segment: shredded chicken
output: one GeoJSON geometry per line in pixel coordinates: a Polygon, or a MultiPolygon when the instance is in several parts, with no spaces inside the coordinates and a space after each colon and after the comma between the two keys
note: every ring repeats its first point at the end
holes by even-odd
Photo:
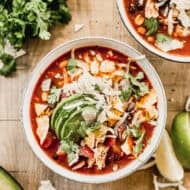
{"type": "Polygon", "coordinates": [[[145,17],[148,18],[152,18],[150,17],[157,18],[159,15],[159,10],[157,6],[156,8],[156,5],[153,0],[147,0],[145,7],[145,17]]]}
{"type": "Polygon", "coordinates": [[[107,153],[109,149],[109,147],[102,145],[98,145],[96,149],[95,150],[95,154],[94,156],[95,158],[96,165],[100,171],[101,170],[105,167],[105,164],[107,153]]]}

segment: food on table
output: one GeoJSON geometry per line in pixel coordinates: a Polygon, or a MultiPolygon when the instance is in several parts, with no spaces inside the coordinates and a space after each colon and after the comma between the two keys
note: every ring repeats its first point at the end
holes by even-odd
{"type": "Polygon", "coordinates": [[[51,64],[40,77],[33,92],[31,103],[31,121],[34,133],[41,147],[48,156],[56,162],[66,168],[75,171],[83,173],[94,174],[106,173],[116,171],[135,159],[142,153],[149,141],[156,126],[158,115],[158,110],[157,106],[158,100],[157,93],[144,72],[133,59],[114,50],[107,48],[96,46],[75,49],[63,55],[51,64]]]}
{"type": "Polygon", "coordinates": [[[0,167],[0,190],[23,190],[22,186],[15,180],[17,179],[12,178],[14,177],[10,175],[4,168],[0,167]]]}
{"type": "Polygon", "coordinates": [[[182,180],[184,176],[184,172],[183,168],[178,160],[177,160],[172,143],[172,142],[168,133],[165,129],[160,143],[156,151],[155,158],[157,167],[161,174],[163,176],[170,181],[178,181],[182,180]]]}
{"type": "Polygon", "coordinates": [[[39,186],[38,190],[56,190],[53,186],[51,182],[48,180],[44,180],[40,182],[40,186],[39,186]]]}
{"type": "Polygon", "coordinates": [[[190,169],[190,113],[188,112],[180,112],[182,113],[178,113],[174,119],[172,127],[171,134],[173,144],[175,151],[177,157],[184,167],[190,169]]]}
{"type": "Polygon", "coordinates": [[[124,0],[125,5],[128,18],[129,18],[134,28],[143,38],[145,40],[150,44],[164,52],[168,52],[174,54],[186,56],[190,56],[190,2],[186,0],[124,0]]]}
{"type": "Polygon", "coordinates": [[[1,30],[0,35],[0,75],[8,76],[14,71],[16,70],[16,64],[15,59],[19,56],[23,55],[23,51],[19,50],[23,47],[25,41],[29,38],[38,37],[43,40],[49,40],[51,36],[49,31],[49,27],[58,22],[66,24],[70,21],[71,17],[69,10],[67,6],[67,0],[50,0],[46,1],[40,0],[24,0],[20,1],[16,0],[0,0],[0,26],[1,30]]]}

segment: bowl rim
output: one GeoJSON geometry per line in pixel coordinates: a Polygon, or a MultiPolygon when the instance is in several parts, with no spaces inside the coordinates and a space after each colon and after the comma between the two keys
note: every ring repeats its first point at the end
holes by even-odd
{"type": "MultiPolygon", "coordinates": [[[[143,55],[130,46],[123,42],[109,38],[98,36],[92,36],[88,37],[68,41],[58,46],[52,50],[41,59],[35,67],[28,81],[27,86],[24,90],[23,95],[23,99],[21,111],[21,119],[24,129],[27,140],[31,148],[35,154],[43,163],[43,164],[56,173],[62,176],[78,182],[98,184],[99,183],[104,183],[114,181],[120,179],[129,175],[136,171],[140,167],[148,160],[155,151],[157,147],[166,124],[167,107],[166,98],[165,92],[161,81],[157,73],[153,67],[145,57],[144,61],[154,76],[156,81],[158,84],[162,96],[160,97],[162,102],[162,121],[159,126],[155,129],[158,130],[159,134],[155,136],[154,142],[150,142],[151,146],[148,145],[145,150],[140,156],[125,167],[117,171],[106,174],[93,175],[77,173],[67,169],[62,166],[58,165],[56,162],[49,158],[39,145],[35,137],[31,126],[30,115],[31,93],[34,89],[35,86],[41,75],[48,67],[52,63],[54,59],[45,64],[45,61],[52,56],[58,51],[67,46],[72,46],[72,45],[76,47],[77,43],[80,47],[85,47],[85,45],[81,46],[80,45],[82,43],[94,41],[92,42],[96,43],[104,42],[108,43],[102,47],[112,48],[107,44],[112,43],[113,44],[130,50],[137,55],[143,55]],[[40,73],[39,72],[40,70],[44,70],[40,73]],[[31,85],[33,87],[31,90],[31,85]]],[[[144,69],[143,67],[143,72],[148,73],[144,69]]],[[[62,54],[67,52],[65,49],[62,54]]],[[[60,56],[56,55],[56,59],[60,56]]],[[[96,44],[100,46],[102,45],[96,44]]]]}
{"type": "Polygon", "coordinates": [[[116,0],[116,6],[118,10],[120,17],[125,27],[133,38],[143,47],[150,52],[160,57],[170,61],[174,61],[178,63],[190,63],[190,55],[188,56],[183,56],[170,54],[166,52],[164,52],[151,45],[139,35],[132,25],[126,13],[126,11],[124,5],[124,0],[116,0]]]}

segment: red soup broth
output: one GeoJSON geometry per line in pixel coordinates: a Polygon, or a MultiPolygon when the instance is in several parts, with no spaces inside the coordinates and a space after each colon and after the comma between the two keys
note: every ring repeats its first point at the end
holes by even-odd
{"type": "MultiPolygon", "coordinates": [[[[177,39],[181,41],[185,41],[184,47],[181,49],[172,50],[168,52],[169,54],[181,56],[190,56],[190,36],[186,36],[188,37],[175,37],[175,39],[177,39]]],[[[123,0],[126,12],[126,15],[130,21],[134,29],[137,31],[138,26],[135,23],[135,19],[138,14],[140,14],[145,17],[144,9],[140,10],[138,10],[134,13],[130,13],[129,11],[130,3],[135,0],[123,0]]],[[[167,27],[164,25],[159,25],[159,29],[158,29],[157,33],[162,33],[168,35],[167,32],[167,27]]],[[[139,34],[143,39],[156,48],[154,44],[154,42],[148,42],[145,35],[143,35],[139,33],[139,34]]],[[[156,37],[156,34],[154,34],[153,37],[156,37]]]]}
{"type": "MultiPolygon", "coordinates": [[[[54,78],[55,74],[64,72],[58,65],[65,60],[69,59],[71,55],[71,51],[64,54],[52,62],[47,68],[41,75],[35,86],[31,99],[30,114],[32,130],[39,145],[47,156],[58,164],[69,170],[72,170],[69,166],[65,155],[61,156],[57,156],[56,153],[60,141],[59,140],[51,129],[49,129],[48,135],[43,145],[40,145],[39,139],[36,133],[37,127],[36,118],[37,116],[35,112],[34,105],[36,103],[43,103],[41,96],[42,91],[41,86],[42,81],[47,78],[51,78],[55,86],[57,86],[57,82],[54,78]],[[52,144],[49,146],[50,142],[52,144]]],[[[103,170],[98,170],[95,166],[91,168],[84,167],[80,169],[72,172],[78,172],[78,173],[95,175],[100,174],[104,174],[108,173],[113,172],[113,164],[118,164],[120,169],[124,167],[128,164],[135,159],[133,156],[129,156],[125,155],[120,159],[115,159],[112,151],[109,151],[108,154],[109,155],[106,161],[106,166],[103,170]],[[113,161],[114,158],[114,162],[113,161]]],[[[117,51],[108,48],[96,46],[87,47],[81,48],[75,50],[75,57],[79,59],[84,54],[89,51],[89,49],[101,54],[102,58],[120,62],[125,63],[128,61],[128,56],[125,55],[117,51]],[[107,52],[111,50],[114,52],[114,56],[107,56],[107,52]]],[[[146,134],[143,143],[143,148],[145,148],[152,136],[154,130],[154,126],[146,123],[142,126],[146,132],[146,134]]],[[[133,62],[130,64],[136,68],[129,71],[132,73],[135,74],[139,72],[139,71],[143,71],[137,63],[133,62]]],[[[150,88],[152,88],[150,81],[146,75],[143,81],[148,83],[150,88]]]]}

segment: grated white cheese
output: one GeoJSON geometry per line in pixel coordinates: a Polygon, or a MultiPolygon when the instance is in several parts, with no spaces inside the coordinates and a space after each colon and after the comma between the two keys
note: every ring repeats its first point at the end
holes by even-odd
{"type": "MultiPolygon", "coordinates": [[[[83,68],[83,72],[77,81],[75,81],[69,84],[64,85],[63,90],[63,92],[69,95],[71,95],[75,93],[81,93],[79,94],[85,93],[94,95],[94,96],[97,101],[96,108],[99,110],[101,108],[104,110],[99,114],[98,119],[98,121],[103,122],[107,120],[108,115],[114,116],[110,114],[110,110],[113,106],[110,100],[109,101],[109,96],[114,96],[118,97],[119,96],[121,92],[120,91],[116,91],[112,86],[113,86],[112,80],[99,77],[92,76],[87,70],[87,68],[83,65],[83,62],[81,62],[81,68],[83,68]],[[97,85],[102,89],[101,93],[95,89],[95,85],[97,85]]],[[[118,100],[115,105],[116,108],[120,110],[123,110],[120,104],[121,104],[118,100]]],[[[117,119],[117,120],[121,118],[119,117],[115,118],[117,119]]]]}
{"type": "Polygon", "coordinates": [[[186,28],[190,27],[190,16],[188,15],[187,14],[185,10],[180,10],[180,12],[178,18],[181,22],[182,25],[186,28]]]}
{"type": "Polygon", "coordinates": [[[84,26],[84,24],[75,24],[74,27],[74,32],[77,32],[81,30],[84,26]]]}
{"type": "Polygon", "coordinates": [[[147,0],[145,7],[145,17],[148,18],[152,18],[150,17],[157,18],[159,16],[158,7],[156,7],[156,5],[153,0],[147,0]]]}
{"type": "Polygon", "coordinates": [[[190,9],[190,1],[188,0],[171,0],[170,3],[170,5],[176,5],[176,8],[180,10],[186,10],[190,9]]]}
{"type": "Polygon", "coordinates": [[[56,190],[53,186],[49,180],[42,180],[40,183],[40,185],[38,189],[39,190],[56,190]]]}
{"type": "Polygon", "coordinates": [[[51,79],[46,79],[42,81],[41,87],[42,91],[49,91],[50,90],[51,82],[52,82],[51,79]]]}
{"type": "Polygon", "coordinates": [[[154,44],[160,49],[165,52],[171,51],[172,50],[179,49],[183,48],[184,42],[174,39],[172,39],[170,40],[165,42],[159,43],[154,44]]]}

